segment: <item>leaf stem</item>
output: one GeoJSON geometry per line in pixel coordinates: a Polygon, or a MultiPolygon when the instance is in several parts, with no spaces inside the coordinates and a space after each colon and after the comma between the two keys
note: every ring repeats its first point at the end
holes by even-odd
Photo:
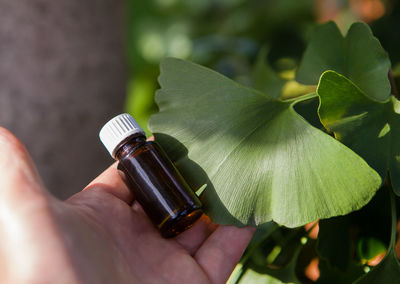
{"type": "Polygon", "coordinates": [[[318,97],[317,93],[316,92],[312,92],[314,93],[311,93],[297,97],[285,100],[283,101],[285,102],[289,102],[296,103],[300,102],[317,97],[318,97]]]}
{"type": "Polygon", "coordinates": [[[394,79],[392,68],[390,68],[388,73],[388,77],[390,82],[391,88],[391,92],[395,98],[396,97],[398,99],[400,99],[400,98],[397,88],[396,83],[394,79]]]}
{"type": "Polygon", "coordinates": [[[389,187],[391,206],[392,221],[391,228],[391,237],[390,241],[389,250],[393,250],[395,249],[397,228],[397,217],[396,202],[392,187],[391,189],[389,187]]]}

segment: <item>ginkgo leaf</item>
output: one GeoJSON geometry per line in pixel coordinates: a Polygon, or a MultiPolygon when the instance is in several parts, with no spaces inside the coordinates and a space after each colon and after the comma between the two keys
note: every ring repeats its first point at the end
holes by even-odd
{"type": "Polygon", "coordinates": [[[161,88],[155,96],[160,112],[152,116],[149,125],[157,140],[170,153],[176,158],[181,154],[177,161],[178,168],[190,164],[196,166],[181,169],[186,178],[199,178],[198,184],[208,184],[203,194],[203,200],[206,212],[215,223],[230,224],[235,220],[240,224],[260,224],[272,220],[289,227],[296,227],[317,219],[346,214],[362,207],[373,197],[381,182],[379,175],[360,157],[337,140],[312,126],[293,110],[293,102],[285,102],[270,98],[262,93],[243,86],[207,68],[178,59],[165,59],[161,64],[161,73],[159,80],[161,88]]]}
{"type": "Polygon", "coordinates": [[[329,22],[316,28],[311,40],[304,54],[295,79],[304,84],[317,84],[320,76],[324,71],[331,70],[335,71],[347,77],[351,80],[369,97],[381,101],[385,101],[390,95],[391,89],[388,77],[388,73],[390,66],[390,61],[387,54],[382,47],[379,42],[373,35],[367,24],[361,23],[354,23],[349,30],[345,38],[343,37],[335,23],[329,22]]]}
{"type": "Polygon", "coordinates": [[[393,96],[384,102],[380,102],[368,98],[362,90],[347,78],[333,71],[326,71],[321,78],[317,92],[320,97],[321,104],[319,110],[321,121],[325,127],[334,133],[336,138],[338,139],[361,156],[385,179],[388,171],[391,173],[391,179],[395,192],[400,196],[400,101],[394,98],[393,96]]]}

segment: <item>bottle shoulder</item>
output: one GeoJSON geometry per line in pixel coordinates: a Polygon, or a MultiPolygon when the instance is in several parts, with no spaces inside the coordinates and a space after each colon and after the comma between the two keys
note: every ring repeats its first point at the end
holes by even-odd
{"type": "Polygon", "coordinates": [[[118,147],[118,149],[115,154],[115,158],[118,160],[122,159],[131,153],[131,152],[140,147],[146,143],[146,137],[144,136],[135,136],[131,137],[127,137],[124,141],[122,141],[118,147]]]}
{"type": "Polygon", "coordinates": [[[137,143],[130,145],[125,146],[122,155],[120,155],[120,160],[135,156],[144,152],[150,152],[148,151],[156,152],[160,152],[161,150],[158,144],[154,141],[142,141],[144,142],[137,143]]]}

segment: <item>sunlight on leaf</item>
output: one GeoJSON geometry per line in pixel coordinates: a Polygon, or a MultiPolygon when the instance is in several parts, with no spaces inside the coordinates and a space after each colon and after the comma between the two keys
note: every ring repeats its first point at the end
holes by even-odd
{"type": "Polygon", "coordinates": [[[161,89],[157,92],[156,99],[160,112],[152,116],[149,125],[157,140],[176,161],[178,166],[192,164],[181,171],[190,183],[191,178],[197,179],[197,185],[209,184],[202,195],[206,212],[214,222],[225,224],[261,224],[272,220],[289,227],[299,226],[317,219],[346,214],[360,208],[370,200],[380,185],[380,178],[364,161],[352,151],[333,138],[312,126],[293,110],[292,103],[275,100],[259,92],[240,85],[221,75],[204,67],[178,59],[163,60],[161,67],[161,75],[159,79],[161,89]]]}

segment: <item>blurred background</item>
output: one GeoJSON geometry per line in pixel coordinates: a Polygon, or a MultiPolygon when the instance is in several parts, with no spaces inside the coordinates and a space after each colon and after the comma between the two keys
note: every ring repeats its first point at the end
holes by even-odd
{"type": "Polygon", "coordinates": [[[251,86],[255,84],[251,76],[256,61],[261,53],[268,66],[268,80],[273,80],[276,91],[290,93],[291,86],[297,84],[294,80],[295,70],[315,25],[334,19],[344,34],[352,22],[361,20],[370,24],[371,28],[391,57],[394,73],[397,78],[397,65],[400,60],[400,34],[397,30],[400,22],[398,1],[392,0],[220,0],[116,0],[59,1],[43,0],[0,0],[0,124],[15,133],[26,145],[37,165],[44,182],[53,193],[61,198],[65,198],[80,190],[92,179],[113,162],[98,140],[98,132],[103,124],[113,116],[124,111],[131,113],[147,131],[147,121],[151,114],[158,111],[153,99],[158,85],[159,63],[162,58],[169,56],[187,59],[214,69],[244,84],[251,86]]]}

